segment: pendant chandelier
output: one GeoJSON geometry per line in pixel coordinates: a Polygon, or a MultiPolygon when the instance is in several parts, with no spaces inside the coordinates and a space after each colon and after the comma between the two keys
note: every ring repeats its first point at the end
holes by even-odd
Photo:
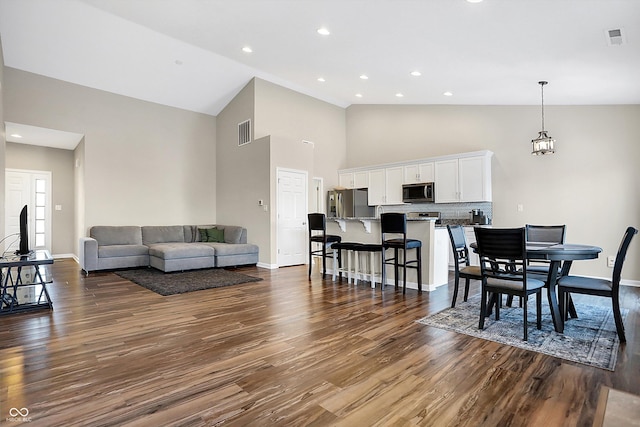
{"type": "Polygon", "coordinates": [[[555,152],[554,147],[555,140],[547,134],[547,133],[544,129],[544,85],[549,83],[546,81],[538,81],[541,87],[542,103],[542,129],[539,133],[537,138],[531,141],[532,145],[532,155],[542,155],[555,152]]]}

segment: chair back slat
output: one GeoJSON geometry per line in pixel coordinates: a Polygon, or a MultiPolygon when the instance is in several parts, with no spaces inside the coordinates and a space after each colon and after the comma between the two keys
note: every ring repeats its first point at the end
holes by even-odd
{"type": "Polygon", "coordinates": [[[470,265],[469,257],[469,253],[466,241],[466,239],[463,227],[459,225],[447,225],[447,228],[449,235],[454,256],[454,260],[457,268],[459,268],[459,265],[470,265]]]}
{"type": "Polygon", "coordinates": [[[385,233],[400,234],[406,234],[406,215],[403,213],[382,213],[381,216],[381,232],[387,234],[385,233]]]}
{"type": "Polygon", "coordinates": [[[526,271],[525,267],[526,257],[525,228],[499,229],[495,228],[493,229],[477,227],[475,229],[478,251],[480,258],[480,265],[483,276],[507,281],[522,282],[523,290],[526,279],[526,271]]]}

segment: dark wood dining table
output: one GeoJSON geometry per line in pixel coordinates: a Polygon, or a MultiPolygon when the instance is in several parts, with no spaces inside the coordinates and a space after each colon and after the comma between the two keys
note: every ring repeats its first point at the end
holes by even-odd
{"type": "Polygon", "coordinates": [[[590,245],[576,244],[555,244],[531,242],[527,242],[527,258],[532,261],[537,260],[545,260],[550,261],[549,273],[547,281],[548,285],[548,296],[552,318],[556,332],[563,333],[564,329],[564,319],[560,312],[557,296],[556,287],[559,270],[561,276],[567,275],[574,260],[581,260],[596,259],[603,250],[599,247],[590,245]]]}
{"type": "MultiPolygon", "coordinates": [[[[596,259],[603,250],[599,247],[590,245],[578,244],[551,244],[547,242],[527,242],[526,250],[527,259],[532,261],[539,260],[545,260],[550,262],[549,273],[547,280],[548,286],[548,297],[552,318],[556,332],[563,333],[564,329],[564,320],[559,308],[556,286],[559,270],[561,276],[567,275],[574,260],[581,260],[596,259]]],[[[471,248],[477,251],[477,247],[476,243],[471,243],[471,248]]]]}

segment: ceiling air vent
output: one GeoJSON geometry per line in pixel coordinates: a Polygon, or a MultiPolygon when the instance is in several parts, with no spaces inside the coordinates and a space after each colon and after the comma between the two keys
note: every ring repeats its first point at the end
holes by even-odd
{"type": "Polygon", "coordinates": [[[251,120],[249,119],[245,121],[238,124],[238,145],[241,146],[247,144],[251,142],[251,120]]]}
{"type": "Polygon", "coordinates": [[[614,29],[606,30],[605,33],[608,46],[617,46],[625,44],[626,38],[622,28],[614,29]]]}

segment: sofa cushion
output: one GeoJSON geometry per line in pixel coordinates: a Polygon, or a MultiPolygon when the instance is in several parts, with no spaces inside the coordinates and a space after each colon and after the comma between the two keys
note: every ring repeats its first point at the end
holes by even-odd
{"type": "Polygon", "coordinates": [[[141,227],[137,226],[93,226],[90,230],[89,235],[98,242],[98,246],[115,245],[142,245],[142,240],[141,227]]]}
{"type": "Polygon", "coordinates": [[[177,259],[184,258],[207,257],[215,257],[215,252],[214,248],[206,244],[200,243],[183,243],[173,242],[171,243],[161,243],[149,244],[149,255],[152,256],[163,259],[177,259]]]}
{"type": "Polygon", "coordinates": [[[149,251],[149,247],[142,245],[103,245],[98,247],[98,258],[120,257],[133,256],[143,255],[147,255],[149,251]]]}
{"type": "Polygon", "coordinates": [[[216,243],[203,243],[203,245],[207,245],[215,249],[216,256],[241,255],[241,254],[258,253],[259,249],[257,245],[251,244],[238,244],[216,243]]]}
{"type": "Polygon", "coordinates": [[[243,227],[237,226],[218,226],[218,228],[222,228],[224,231],[224,243],[231,243],[236,244],[241,243],[241,239],[243,230],[243,227]]]}
{"type": "Polygon", "coordinates": [[[142,226],[142,242],[146,245],[158,243],[180,242],[185,243],[183,226],[142,226]]]}

